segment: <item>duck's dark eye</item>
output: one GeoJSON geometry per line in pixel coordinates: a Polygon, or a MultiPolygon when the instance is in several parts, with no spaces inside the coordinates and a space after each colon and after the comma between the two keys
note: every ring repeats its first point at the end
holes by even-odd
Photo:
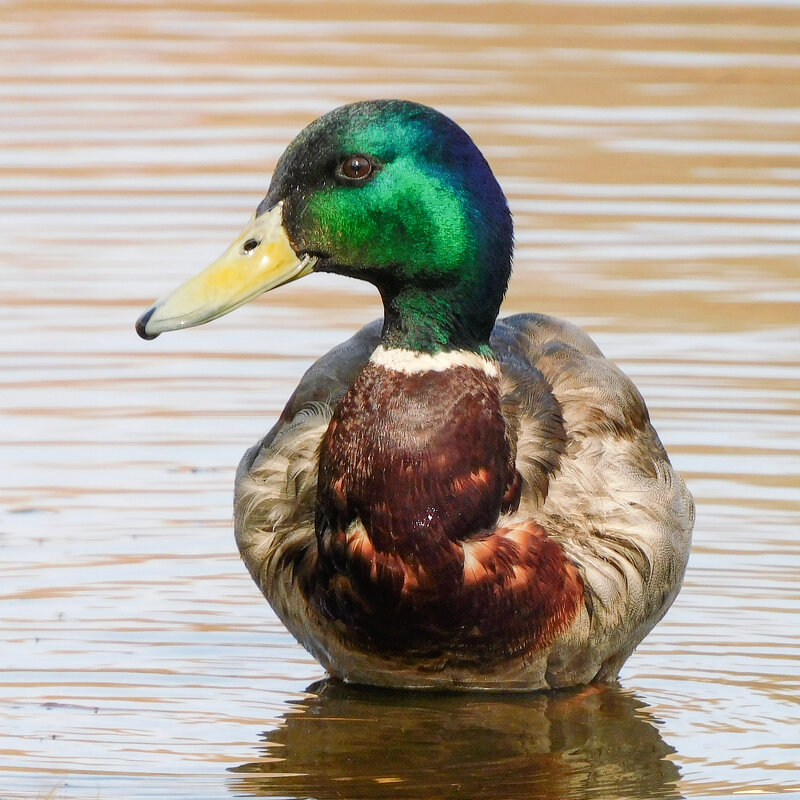
{"type": "Polygon", "coordinates": [[[350,181],[356,181],[360,182],[366,180],[373,172],[374,166],[370,159],[362,155],[353,155],[345,159],[339,167],[339,174],[350,181]]]}

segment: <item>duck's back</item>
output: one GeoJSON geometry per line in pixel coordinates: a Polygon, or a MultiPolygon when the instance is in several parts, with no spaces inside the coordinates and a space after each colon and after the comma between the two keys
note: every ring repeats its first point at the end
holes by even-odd
{"type": "Polygon", "coordinates": [[[581,602],[557,635],[508,660],[504,668],[481,669],[480,658],[469,665],[445,654],[417,669],[404,662],[381,661],[380,652],[366,655],[350,652],[342,631],[326,624],[310,605],[303,588],[319,566],[315,519],[319,446],[334,410],[379,343],[381,322],[374,322],[317,361],[305,375],[271,432],[245,455],[237,474],[235,504],[236,536],[243,558],[258,585],[288,629],[334,674],[348,680],[392,685],[534,689],[615,679],[622,663],[669,607],[680,587],[688,555],[694,512],[691,497],[673,468],[649,420],[644,402],[629,378],[606,360],[588,336],[577,327],[542,315],[524,314],[498,321],[490,342],[500,364],[502,409],[521,482],[519,508],[497,521],[509,537],[536,536],[560,548],[581,589],[581,602]]]}

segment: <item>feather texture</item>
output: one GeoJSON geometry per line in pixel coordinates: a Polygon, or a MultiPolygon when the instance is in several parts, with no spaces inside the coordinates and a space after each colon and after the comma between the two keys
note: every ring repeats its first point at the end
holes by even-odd
{"type": "MultiPolygon", "coordinates": [[[[332,674],[349,681],[412,687],[536,689],[615,679],[623,662],[666,611],[679,590],[687,561],[694,514],[692,499],[670,462],[650,422],[645,403],[629,379],[603,356],[588,336],[573,325],[530,313],[497,321],[491,341],[501,369],[500,398],[513,468],[520,474],[514,511],[503,512],[495,528],[461,542],[456,532],[441,545],[454,551],[442,563],[459,566],[449,599],[433,589],[441,614],[429,616],[430,638],[406,642],[403,614],[423,613],[418,587],[431,577],[423,570],[411,569],[409,552],[396,552],[384,576],[395,589],[398,619],[382,640],[376,629],[365,626],[372,646],[354,647],[354,619],[364,627],[362,611],[331,616],[315,592],[315,576],[328,569],[327,589],[341,598],[351,597],[359,572],[330,574],[331,542],[316,534],[319,447],[340,402],[380,342],[380,323],[376,321],[316,362],[304,377],[272,431],[244,456],[237,475],[235,518],[237,542],[248,569],[286,627],[332,674]],[[457,628],[447,625],[450,618],[461,620],[457,628]]],[[[368,572],[389,555],[363,534],[360,518],[342,526],[339,546],[368,572]]],[[[439,579],[447,586],[446,570],[439,579]]]]}

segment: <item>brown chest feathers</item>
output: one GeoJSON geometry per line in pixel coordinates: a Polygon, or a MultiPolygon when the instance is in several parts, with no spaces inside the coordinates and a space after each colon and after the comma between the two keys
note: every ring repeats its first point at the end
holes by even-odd
{"type": "Polygon", "coordinates": [[[583,597],[581,580],[559,546],[533,521],[497,528],[499,513],[517,509],[520,485],[500,405],[497,379],[469,365],[409,374],[369,363],[339,404],[321,443],[316,526],[320,570],[306,588],[309,601],[326,617],[340,624],[341,635],[356,648],[403,657],[493,662],[546,645],[570,623],[583,597]]]}

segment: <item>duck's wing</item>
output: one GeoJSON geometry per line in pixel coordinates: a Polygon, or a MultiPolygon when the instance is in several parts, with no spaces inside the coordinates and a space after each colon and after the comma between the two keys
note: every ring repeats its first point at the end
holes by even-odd
{"type": "Polygon", "coordinates": [[[518,516],[534,518],[564,549],[583,577],[591,634],[598,644],[595,650],[615,653],[598,676],[614,678],[619,665],[666,611],[679,590],[687,561],[694,518],[694,503],[680,476],[675,472],[650,420],[645,403],[632,381],[603,355],[591,339],[574,325],[542,315],[521,314],[498,321],[492,342],[503,368],[505,410],[510,430],[516,432],[517,466],[524,480],[518,516]]]}
{"type": "Polygon", "coordinates": [[[666,454],[649,422],[649,416],[644,401],[631,380],[606,358],[587,334],[571,323],[541,314],[520,314],[497,321],[491,342],[502,368],[503,382],[501,389],[505,414],[510,434],[515,441],[517,466],[526,484],[528,508],[540,506],[549,494],[551,482],[559,476],[565,463],[576,456],[580,444],[622,437],[640,442],[646,447],[640,458],[641,465],[647,465],[652,457],[669,463],[666,454]]]}

